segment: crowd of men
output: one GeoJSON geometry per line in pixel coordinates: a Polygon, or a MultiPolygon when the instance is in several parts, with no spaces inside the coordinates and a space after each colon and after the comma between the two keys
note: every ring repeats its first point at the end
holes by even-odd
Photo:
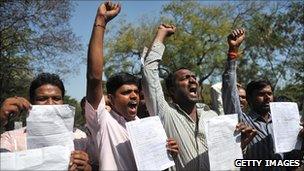
{"type": "MultiPolygon", "coordinates": [[[[201,103],[198,91],[199,87],[197,77],[190,69],[180,68],[169,74],[165,80],[165,84],[171,100],[167,101],[164,94],[159,75],[159,67],[165,48],[164,41],[176,32],[175,25],[162,24],[158,27],[157,32],[150,48],[143,57],[142,72],[141,80],[132,74],[124,73],[118,73],[108,78],[106,85],[106,96],[103,91],[102,82],[104,59],[103,47],[105,30],[109,22],[119,14],[121,7],[118,3],[105,2],[99,6],[96,16],[88,49],[86,97],[81,101],[86,123],[86,138],[82,140],[75,135],[75,150],[71,154],[69,170],[137,170],[135,160],[126,126],[127,122],[139,119],[138,115],[146,115],[137,112],[146,110],[150,116],[159,115],[168,138],[167,145],[168,152],[172,154],[175,164],[173,170],[210,170],[206,138],[203,121],[218,116],[218,112],[212,110],[206,105],[201,103]],[[141,102],[143,93],[145,104],[141,102]]],[[[245,88],[238,85],[236,72],[239,48],[245,38],[245,29],[235,29],[227,36],[228,44],[227,63],[222,78],[222,100],[224,114],[230,114],[237,113],[240,117],[235,129],[242,133],[241,146],[245,160],[246,159],[303,159],[303,145],[301,151],[292,151],[287,154],[276,154],[273,149],[273,130],[269,103],[274,101],[273,88],[268,80],[253,80],[245,88]],[[249,112],[242,110],[248,104],[249,112]]],[[[24,111],[29,111],[32,105],[57,105],[64,104],[65,87],[57,74],[41,73],[31,83],[29,93],[29,100],[17,96],[6,99],[1,106],[1,124],[5,125],[12,115],[17,115],[24,111]]],[[[1,134],[0,152],[13,152],[27,150],[26,141],[26,127],[1,134]]],[[[303,126],[299,133],[299,137],[304,138],[304,131],[303,126]]],[[[285,170],[298,168],[279,167],[275,170],[285,170]]]]}

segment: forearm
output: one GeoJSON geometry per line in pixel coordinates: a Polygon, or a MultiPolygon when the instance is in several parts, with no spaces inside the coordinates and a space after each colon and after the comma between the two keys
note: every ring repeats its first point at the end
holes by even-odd
{"type": "Polygon", "coordinates": [[[87,99],[92,106],[96,109],[97,109],[99,103],[102,97],[102,77],[104,61],[103,56],[103,48],[104,34],[106,25],[105,18],[103,17],[97,16],[94,25],[89,45],[88,53],[87,68],[87,99]]]}
{"type": "Polygon", "coordinates": [[[150,115],[156,115],[164,112],[160,112],[165,106],[169,106],[165,100],[160,80],[159,75],[158,67],[160,62],[165,48],[163,44],[157,41],[154,41],[154,43],[151,48],[149,53],[144,62],[143,71],[143,90],[145,98],[146,104],[148,110],[150,115]]]}
{"type": "Polygon", "coordinates": [[[242,114],[237,87],[236,66],[237,66],[236,61],[237,60],[232,60],[228,58],[227,63],[225,68],[225,72],[223,73],[222,80],[222,95],[224,111],[225,114],[231,114],[235,113],[242,114]]]}

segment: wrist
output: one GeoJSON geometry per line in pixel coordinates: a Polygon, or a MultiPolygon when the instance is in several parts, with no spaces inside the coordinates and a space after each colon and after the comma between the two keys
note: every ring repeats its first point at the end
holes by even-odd
{"type": "Polygon", "coordinates": [[[160,33],[158,33],[155,38],[155,42],[159,42],[163,43],[165,39],[165,35],[164,35],[160,33]]]}
{"type": "Polygon", "coordinates": [[[97,15],[95,19],[94,25],[100,25],[104,27],[106,27],[107,22],[106,21],[106,17],[102,15],[97,15]]]}
{"type": "Polygon", "coordinates": [[[235,53],[235,51],[231,51],[229,50],[227,54],[228,58],[232,60],[237,58],[238,56],[237,50],[235,53]]]}
{"type": "Polygon", "coordinates": [[[238,48],[234,47],[229,47],[228,53],[229,52],[239,53],[238,52],[238,48]]]}

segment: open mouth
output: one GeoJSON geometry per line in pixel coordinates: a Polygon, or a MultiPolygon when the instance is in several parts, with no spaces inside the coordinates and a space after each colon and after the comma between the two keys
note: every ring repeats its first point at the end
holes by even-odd
{"type": "Polygon", "coordinates": [[[192,86],[192,88],[191,86],[189,90],[190,94],[190,95],[195,96],[197,96],[197,87],[192,86]]]}
{"type": "Polygon", "coordinates": [[[130,110],[132,113],[136,113],[137,112],[137,108],[138,104],[136,101],[130,101],[128,104],[128,106],[130,110]]]}

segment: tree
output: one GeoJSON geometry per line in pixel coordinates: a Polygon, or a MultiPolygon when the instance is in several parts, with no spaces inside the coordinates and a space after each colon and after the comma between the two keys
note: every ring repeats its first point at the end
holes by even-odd
{"type": "Polygon", "coordinates": [[[71,12],[74,6],[71,1],[65,0],[56,1],[52,0],[48,1],[38,1],[32,0],[16,1],[0,0],[0,9],[1,19],[0,28],[1,44],[0,51],[1,55],[0,66],[1,71],[0,78],[0,91],[0,101],[7,97],[16,94],[14,93],[26,94],[27,89],[25,89],[24,85],[29,85],[29,82],[37,72],[43,71],[60,73],[62,75],[66,74],[69,71],[73,71],[76,66],[82,61],[81,57],[73,58],[72,54],[81,54],[82,46],[79,40],[72,31],[69,25],[69,21],[71,17],[71,12]]]}
{"type": "Polygon", "coordinates": [[[275,86],[284,87],[286,83],[292,83],[303,84],[304,73],[303,66],[304,62],[303,53],[303,22],[304,14],[298,11],[303,11],[304,7],[304,3],[299,1],[285,2],[282,1],[278,2],[260,1],[256,2],[241,2],[221,3],[220,5],[208,6],[196,1],[173,1],[163,5],[161,18],[150,23],[145,20],[141,20],[135,25],[124,22],[118,26],[118,32],[111,36],[111,40],[106,48],[107,55],[109,62],[105,72],[107,76],[118,70],[132,72],[137,74],[141,71],[139,67],[134,67],[140,64],[139,57],[142,53],[144,46],[149,47],[156,28],[161,22],[167,22],[176,25],[178,30],[166,43],[166,48],[161,65],[162,68],[168,71],[172,71],[180,67],[184,67],[191,68],[199,77],[200,84],[207,80],[210,84],[221,80],[221,76],[226,59],[227,47],[226,37],[233,29],[241,27],[246,28],[246,40],[241,47],[239,64],[237,69],[239,82],[246,84],[251,80],[264,78],[269,80],[275,86]]]}
{"type": "Polygon", "coordinates": [[[304,31],[303,27],[304,21],[304,14],[297,12],[304,9],[304,2],[280,2],[278,3],[272,3],[271,7],[267,8],[259,8],[258,12],[252,13],[251,18],[242,16],[249,19],[243,21],[244,28],[247,28],[247,36],[244,50],[243,51],[243,58],[240,69],[238,73],[242,82],[248,83],[250,80],[264,78],[272,82],[273,86],[275,87],[279,84],[291,82],[296,83],[303,83],[303,65],[304,61],[303,56],[303,37],[304,31]]]}
{"type": "Polygon", "coordinates": [[[153,39],[153,34],[156,30],[154,31],[157,21],[148,17],[143,17],[140,21],[139,25],[135,27],[131,24],[123,20],[118,22],[115,27],[119,29],[115,32],[111,32],[111,37],[107,39],[105,46],[106,52],[105,58],[107,60],[105,68],[105,75],[108,77],[114,73],[123,71],[127,71],[134,74],[139,74],[140,69],[141,65],[140,60],[144,47],[146,46],[148,47],[153,39]]]}

